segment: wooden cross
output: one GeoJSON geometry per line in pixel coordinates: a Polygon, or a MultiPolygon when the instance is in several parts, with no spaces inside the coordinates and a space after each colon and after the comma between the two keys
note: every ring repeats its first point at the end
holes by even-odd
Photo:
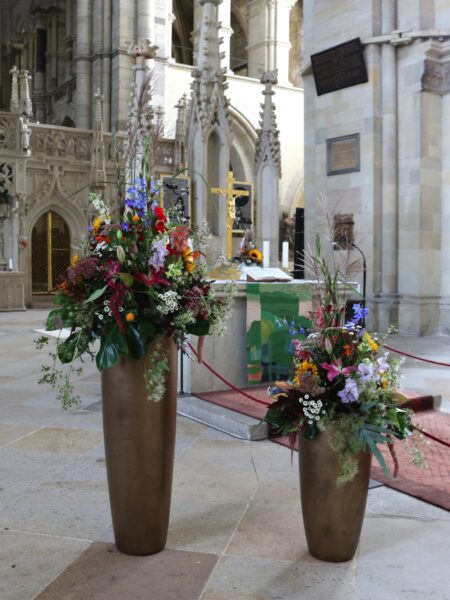
{"type": "Polygon", "coordinates": [[[228,260],[232,260],[232,236],[233,224],[235,217],[235,198],[240,196],[249,197],[249,191],[235,189],[234,185],[236,182],[232,171],[229,171],[227,178],[227,189],[219,188],[212,188],[211,193],[224,196],[227,200],[227,228],[226,251],[226,256],[228,260]]]}

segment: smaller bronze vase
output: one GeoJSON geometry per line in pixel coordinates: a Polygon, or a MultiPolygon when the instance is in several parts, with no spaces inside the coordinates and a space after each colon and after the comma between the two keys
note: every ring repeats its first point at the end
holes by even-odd
{"type": "Polygon", "coordinates": [[[371,452],[360,452],[354,455],[358,462],[358,472],[352,481],[338,486],[336,482],[341,472],[337,455],[330,447],[330,432],[321,432],[312,440],[306,439],[303,435],[299,434],[299,460],[300,486],[303,520],[309,552],[314,557],[322,561],[335,562],[344,562],[353,558],[357,548],[364,518],[370,476],[371,452]]]}

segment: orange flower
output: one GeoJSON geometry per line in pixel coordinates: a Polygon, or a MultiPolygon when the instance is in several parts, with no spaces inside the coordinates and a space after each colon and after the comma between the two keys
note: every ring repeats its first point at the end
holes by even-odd
{"type": "Polygon", "coordinates": [[[99,217],[97,217],[94,221],[92,225],[94,232],[97,233],[103,223],[103,220],[99,217]]]}
{"type": "Polygon", "coordinates": [[[78,255],[75,254],[71,259],[71,266],[74,267],[76,266],[79,261],[80,260],[78,255]]]}
{"type": "Polygon", "coordinates": [[[138,223],[140,221],[140,217],[138,215],[134,215],[132,216],[132,220],[134,223],[138,223]]]}
{"type": "Polygon", "coordinates": [[[254,261],[257,262],[261,262],[263,257],[262,253],[256,248],[250,250],[248,254],[249,258],[254,261]]]}
{"type": "Polygon", "coordinates": [[[190,273],[194,270],[195,266],[195,263],[193,254],[191,249],[187,248],[183,253],[183,257],[184,265],[185,270],[190,273]]]}
{"type": "Polygon", "coordinates": [[[352,353],[352,347],[349,345],[343,345],[342,349],[343,351],[343,355],[346,356],[350,356],[352,353]]]}
{"type": "Polygon", "coordinates": [[[135,321],[136,315],[132,312],[128,312],[127,314],[126,312],[125,318],[127,322],[131,322],[135,321]]]}

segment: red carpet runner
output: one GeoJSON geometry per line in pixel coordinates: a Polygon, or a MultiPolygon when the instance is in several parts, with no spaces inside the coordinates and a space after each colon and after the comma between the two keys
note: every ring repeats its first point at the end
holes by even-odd
{"type": "MultiPolygon", "coordinates": [[[[422,470],[411,465],[408,451],[400,443],[396,445],[396,451],[400,466],[397,478],[388,480],[384,475],[374,460],[371,477],[392,488],[448,510],[450,510],[450,448],[431,440],[427,439],[423,449],[427,465],[426,469],[422,470]]],[[[450,442],[450,414],[432,410],[434,399],[430,396],[422,396],[409,392],[404,394],[410,398],[410,406],[416,413],[414,417],[414,424],[418,427],[445,441],[450,442]]],[[[228,409],[260,419],[265,415],[266,409],[264,405],[249,399],[233,391],[223,391],[195,394],[200,398],[228,409]]],[[[266,394],[267,386],[247,388],[245,391],[258,400],[269,403],[272,399],[266,394]]],[[[392,460],[387,450],[382,449],[388,465],[392,467],[392,460]]],[[[282,438],[275,438],[271,441],[287,446],[287,440],[282,438]]]]}

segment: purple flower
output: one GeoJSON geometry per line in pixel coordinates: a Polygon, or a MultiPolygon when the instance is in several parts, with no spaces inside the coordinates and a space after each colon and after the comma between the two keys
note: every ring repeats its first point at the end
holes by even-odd
{"type": "Polygon", "coordinates": [[[152,254],[149,260],[149,264],[156,270],[162,269],[164,266],[165,258],[168,254],[167,243],[167,239],[163,238],[154,242],[151,247],[152,254]]]}
{"type": "Polygon", "coordinates": [[[358,303],[353,304],[353,316],[346,325],[346,328],[352,328],[352,326],[356,326],[359,322],[364,320],[368,316],[369,308],[363,307],[358,303]]]}
{"type": "Polygon", "coordinates": [[[377,359],[378,367],[379,371],[383,373],[389,370],[389,364],[387,360],[389,353],[385,353],[384,356],[377,359]]]}
{"type": "Polygon", "coordinates": [[[354,380],[349,377],[346,381],[345,387],[342,391],[338,392],[338,396],[341,398],[341,402],[345,404],[352,403],[358,401],[359,395],[358,389],[356,384],[354,380]]]}
{"type": "Polygon", "coordinates": [[[121,228],[124,233],[128,232],[130,227],[129,223],[125,223],[127,222],[123,223],[122,222],[121,228]]]}
{"type": "Polygon", "coordinates": [[[361,383],[369,383],[374,381],[378,378],[374,370],[374,364],[370,364],[362,363],[358,365],[358,371],[360,378],[361,383]]]}

